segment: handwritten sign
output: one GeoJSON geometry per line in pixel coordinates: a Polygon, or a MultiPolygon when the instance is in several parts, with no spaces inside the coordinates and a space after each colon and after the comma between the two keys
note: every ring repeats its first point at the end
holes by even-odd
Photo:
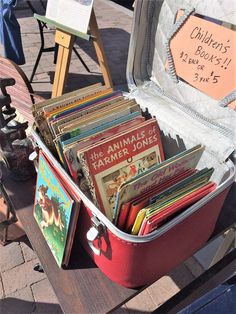
{"type": "Polygon", "coordinates": [[[195,16],[190,16],[185,23],[173,38],[170,43],[170,49],[172,54],[177,75],[193,86],[215,99],[220,100],[236,89],[236,64],[235,60],[236,44],[236,32],[223,26],[195,16]]]}

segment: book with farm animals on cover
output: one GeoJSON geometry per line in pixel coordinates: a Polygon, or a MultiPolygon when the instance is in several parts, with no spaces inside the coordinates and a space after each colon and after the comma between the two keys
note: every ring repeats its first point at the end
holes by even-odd
{"type": "Polygon", "coordinates": [[[66,190],[63,185],[63,181],[51,166],[49,162],[40,151],[35,197],[35,201],[33,214],[46,241],[59,267],[68,264],[70,252],[72,245],[79,208],[79,202],[74,200],[66,190]]]}
{"type": "Polygon", "coordinates": [[[99,143],[86,147],[82,150],[78,150],[77,155],[82,167],[82,170],[87,181],[94,202],[105,214],[111,220],[113,220],[114,206],[117,190],[122,183],[132,178],[148,169],[154,165],[160,163],[164,158],[159,127],[155,118],[140,123],[139,125],[129,129],[126,131],[98,142],[99,143]]]}

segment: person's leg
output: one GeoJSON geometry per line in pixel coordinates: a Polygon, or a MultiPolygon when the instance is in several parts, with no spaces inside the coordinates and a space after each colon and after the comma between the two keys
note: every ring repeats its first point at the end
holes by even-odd
{"type": "Polygon", "coordinates": [[[15,62],[16,64],[21,65],[25,63],[25,59],[22,45],[21,36],[20,26],[16,18],[14,13],[13,8],[17,1],[15,0],[0,0],[1,4],[0,6],[1,12],[1,20],[0,24],[1,30],[1,35],[0,35],[2,43],[4,50],[4,56],[9,59],[15,62]]]}

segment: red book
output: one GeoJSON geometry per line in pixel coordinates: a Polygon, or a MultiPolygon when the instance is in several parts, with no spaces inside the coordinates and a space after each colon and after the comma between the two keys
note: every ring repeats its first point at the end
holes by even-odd
{"type": "Polygon", "coordinates": [[[155,215],[149,218],[143,220],[143,222],[139,232],[139,235],[144,235],[149,233],[156,229],[159,226],[168,218],[172,215],[189,206],[196,202],[211,192],[215,190],[216,186],[216,183],[212,182],[210,182],[204,186],[199,188],[195,191],[192,193],[188,195],[183,197],[174,203],[166,207],[161,210],[155,215]]]}
{"type": "Polygon", "coordinates": [[[136,200],[132,201],[131,204],[125,228],[126,232],[130,232],[131,230],[137,215],[140,210],[148,205],[150,201],[150,198],[162,192],[166,189],[186,178],[193,174],[196,171],[193,169],[189,169],[185,171],[178,174],[173,178],[171,178],[165,182],[162,183],[154,188],[143,195],[139,196],[136,200]]]}
{"type": "Polygon", "coordinates": [[[128,180],[145,171],[154,165],[163,161],[164,157],[161,141],[159,128],[156,119],[151,119],[141,123],[137,126],[115,136],[110,137],[91,146],[78,151],[77,155],[82,167],[82,170],[87,181],[94,202],[106,215],[111,221],[114,217],[114,205],[117,191],[121,184],[128,180]]]}

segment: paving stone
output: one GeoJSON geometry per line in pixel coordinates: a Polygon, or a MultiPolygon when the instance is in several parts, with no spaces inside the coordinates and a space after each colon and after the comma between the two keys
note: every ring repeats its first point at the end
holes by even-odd
{"type": "Polygon", "coordinates": [[[125,304],[129,312],[130,310],[131,314],[133,311],[143,313],[149,313],[155,309],[156,307],[156,305],[147,289],[145,290],[139,294],[134,298],[129,301],[125,304]]]}
{"type": "Polygon", "coordinates": [[[62,311],[57,298],[54,292],[48,279],[45,279],[41,281],[30,286],[36,303],[35,313],[62,313],[62,311]]]}
{"type": "Polygon", "coordinates": [[[187,285],[192,281],[193,281],[195,277],[193,275],[190,271],[184,264],[179,265],[179,266],[169,273],[169,275],[177,286],[180,289],[184,288],[187,285]]]}
{"type": "Polygon", "coordinates": [[[152,285],[151,286],[147,288],[147,290],[156,306],[159,306],[175,294],[180,290],[179,288],[174,281],[170,276],[164,276],[161,278],[152,285]]]}
{"type": "Polygon", "coordinates": [[[22,254],[21,247],[18,242],[13,242],[5,246],[0,246],[0,271],[3,272],[11,269],[15,267],[24,263],[23,255],[22,254]]]}
{"type": "Polygon", "coordinates": [[[199,276],[204,272],[204,268],[201,265],[196,259],[195,257],[192,257],[190,258],[184,262],[184,263],[193,275],[194,277],[198,277],[199,276]]]}
{"type": "Polygon", "coordinates": [[[30,313],[34,311],[35,307],[33,296],[30,287],[25,287],[25,288],[15,291],[15,292],[8,295],[2,300],[2,310],[4,311],[0,312],[0,313],[9,314],[18,313],[22,314],[26,314],[30,313]]]}
{"type": "Polygon", "coordinates": [[[9,294],[14,292],[19,289],[23,288],[46,278],[46,274],[38,272],[33,269],[34,266],[38,260],[37,259],[29,262],[26,262],[23,264],[19,266],[9,270],[2,273],[2,278],[4,289],[6,294],[9,294]]]}
{"type": "Polygon", "coordinates": [[[48,279],[46,278],[44,279],[31,285],[31,289],[33,293],[34,298],[36,302],[44,302],[49,303],[58,304],[58,300],[48,279]]]}
{"type": "Polygon", "coordinates": [[[29,242],[28,240],[25,244],[25,242],[21,242],[22,254],[23,252],[24,259],[26,262],[36,259],[37,259],[37,255],[36,254],[31,247],[30,243],[29,242]]]}

